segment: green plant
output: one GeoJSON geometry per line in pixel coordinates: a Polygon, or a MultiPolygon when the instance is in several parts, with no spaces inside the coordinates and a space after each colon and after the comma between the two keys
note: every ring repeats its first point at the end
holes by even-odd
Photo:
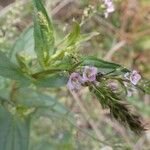
{"type": "Polygon", "coordinates": [[[76,22],[74,22],[74,26],[72,30],[60,43],[56,43],[52,24],[50,18],[49,18],[43,5],[40,0],[33,0],[34,12],[34,27],[29,27],[20,37],[16,42],[9,54],[0,51],[0,75],[11,80],[5,81],[8,85],[0,90],[0,134],[0,149],[15,150],[23,149],[24,150],[28,149],[29,137],[29,131],[30,119],[38,112],[38,116],[43,115],[43,111],[39,111],[44,109],[48,112],[53,113],[59,116],[66,118],[72,122],[72,115],[67,108],[62,105],[57,99],[54,93],[49,94],[41,89],[44,88],[59,88],[67,85],[68,80],[69,81],[74,84],[73,89],[68,86],[71,90],[78,90],[78,88],[87,86],[90,92],[96,96],[103,107],[110,110],[110,115],[139,135],[143,133],[144,129],[139,116],[135,114],[128,108],[127,103],[124,97],[127,95],[129,88],[133,87],[149,94],[149,81],[142,79],[135,85],[130,82],[131,81],[123,76],[127,73],[129,73],[131,78],[132,72],[118,64],[99,59],[94,56],[83,56],[79,54],[78,48],[81,42],[86,41],[99,34],[96,32],[85,34],[80,34],[80,25],[76,22]],[[95,67],[94,78],[90,78],[92,71],[82,71],[86,67],[95,67]],[[83,81],[78,80],[84,73],[87,74],[87,79],[83,81]],[[115,91],[110,84],[116,81],[117,87],[115,91]],[[70,78],[73,73],[78,73],[78,76],[74,79],[70,78]],[[78,83],[79,87],[75,88],[78,83]],[[34,47],[30,47],[30,45],[34,45],[34,47]]]}

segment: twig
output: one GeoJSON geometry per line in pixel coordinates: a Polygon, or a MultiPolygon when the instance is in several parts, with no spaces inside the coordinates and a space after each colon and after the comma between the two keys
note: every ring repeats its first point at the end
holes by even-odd
{"type": "Polygon", "coordinates": [[[97,137],[100,141],[104,141],[104,137],[100,132],[96,125],[95,126],[95,122],[92,120],[87,111],[84,107],[79,97],[75,92],[71,91],[71,93],[74,99],[79,106],[81,111],[86,119],[89,123],[95,132],[95,133],[97,137]]]}
{"type": "Polygon", "coordinates": [[[126,44],[126,42],[124,41],[120,41],[122,42],[117,43],[115,46],[110,49],[104,58],[106,60],[111,60],[112,55],[118,50],[126,44]]]}
{"type": "Polygon", "coordinates": [[[97,14],[98,15],[96,15],[92,18],[96,19],[94,20],[97,21],[97,23],[100,23],[98,24],[105,26],[103,27],[107,27],[107,31],[108,29],[116,33],[117,32],[117,28],[108,22],[97,14]]]}
{"type": "Polygon", "coordinates": [[[52,16],[56,14],[64,7],[69,3],[74,1],[76,0],[65,0],[63,1],[52,10],[52,16]]]}

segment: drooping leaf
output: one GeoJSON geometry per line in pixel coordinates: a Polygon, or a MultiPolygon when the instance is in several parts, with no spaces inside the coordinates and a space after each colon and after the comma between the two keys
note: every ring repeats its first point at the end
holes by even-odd
{"type": "Polygon", "coordinates": [[[99,59],[93,56],[86,56],[88,57],[84,57],[82,63],[83,66],[94,66],[98,68],[99,70],[100,71],[104,73],[107,73],[112,71],[114,70],[118,71],[116,70],[123,72],[127,72],[128,70],[120,65],[118,64],[117,64],[110,62],[105,61],[101,59],[99,59]]]}
{"type": "Polygon", "coordinates": [[[29,132],[30,118],[21,119],[18,117],[11,114],[7,111],[1,106],[0,107],[0,150],[28,150],[29,138],[29,132]]]}
{"type": "Polygon", "coordinates": [[[37,55],[39,62],[42,66],[46,66],[46,63],[47,65],[49,59],[49,55],[52,55],[54,52],[54,40],[53,29],[52,24],[42,3],[41,0],[33,0],[34,12],[34,33],[35,47],[35,51],[37,55]]]}
{"type": "Polygon", "coordinates": [[[20,82],[25,85],[29,84],[31,80],[30,79],[29,77],[22,73],[18,67],[14,64],[11,62],[10,61],[8,57],[6,57],[6,55],[2,52],[0,52],[0,76],[2,76],[10,79],[19,81],[20,82]]]}

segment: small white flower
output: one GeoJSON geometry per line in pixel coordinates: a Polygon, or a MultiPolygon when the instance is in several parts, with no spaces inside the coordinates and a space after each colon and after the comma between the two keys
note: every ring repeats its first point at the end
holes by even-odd
{"type": "Polygon", "coordinates": [[[106,19],[108,17],[109,13],[111,13],[115,11],[115,8],[112,0],[103,0],[106,7],[106,9],[104,13],[106,19]]]}

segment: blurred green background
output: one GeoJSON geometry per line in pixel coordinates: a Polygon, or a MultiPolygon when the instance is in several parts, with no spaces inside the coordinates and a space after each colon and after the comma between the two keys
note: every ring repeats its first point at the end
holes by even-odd
{"type": "MultiPolygon", "coordinates": [[[[72,28],[72,22],[75,18],[81,25],[81,32],[86,33],[94,31],[98,31],[100,34],[80,46],[80,53],[88,55],[96,55],[100,58],[121,64],[131,69],[136,69],[146,78],[150,77],[150,28],[150,0],[114,0],[115,8],[115,12],[110,15],[107,19],[103,17],[102,0],[45,0],[44,2],[48,12],[52,18],[55,30],[55,34],[58,43],[72,28]]],[[[150,150],[150,130],[146,131],[145,135],[138,137],[128,130],[126,130],[119,124],[110,118],[105,111],[102,110],[99,104],[85,89],[81,91],[81,100],[84,107],[85,107],[88,114],[97,127],[102,141],[102,143],[95,138],[95,134],[89,123],[89,120],[82,114],[80,109],[70,95],[66,88],[62,88],[52,92],[57,93],[57,96],[60,97],[62,103],[68,107],[75,115],[75,123],[73,124],[61,117],[53,114],[46,114],[42,117],[35,116],[31,123],[30,146],[30,150],[96,150],[150,150]]],[[[31,0],[0,0],[0,51],[11,51],[14,43],[23,31],[33,24],[32,21],[32,5],[31,0]]],[[[142,115],[144,123],[149,130],[150,126],[150,96],[135,92],[132,97],[127,98],[129,102],[137,109],[138,113],[142,115]]],[[[23,44],[29,42],[26,48],[31,51],[34,47],[32,38],[32,34],[27,36],[27,40],[23,44]]],[[[7,86],[7,81],[0,77],[0,89],[3,85],[7,86]]],[[[51,92],[48,88],[46,92],[51,92]]]]}

